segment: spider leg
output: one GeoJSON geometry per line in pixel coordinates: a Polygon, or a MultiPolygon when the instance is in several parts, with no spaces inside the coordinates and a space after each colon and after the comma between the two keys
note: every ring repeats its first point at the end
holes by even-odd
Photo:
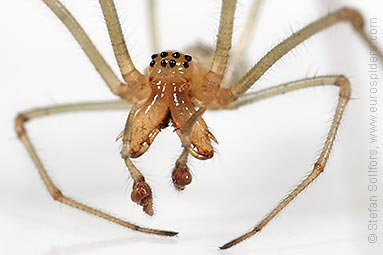
{"type": "Polygon", "coordinates": [[[233,30],[234,16],[236,5],[237,0],[223,0],[221,11],[219,29],[216,47],[212,63],[211,64],[210,71],[220,75],[224,75],[227,65],[232,42],[232,34],[233,30]]]}
{"type": "Polygon", "coordinates": [[[220,105],[224,106],[229,104],[245,93],[269,68],[286,54],[298,45],[307,39],[323,30],[340,22],[346,21],[351,23],[356,31],[365,42],[373,49],[375,48],[378,56],[383,62],[383,54],[380,50],[376,48],[367,34],[363,29],[364,22],[360,13],[354,9],[348,8],[342,8],[314,22],[295,33],[268,52],[267,54],[236,83],[229,88],[223,88],[219,91],[217,99],[220,105]]]}
{"type": "Polygon", "coordinates": [[[64,24],[74,37],[80,45],[90,60],[109,88],[112,92],[114,94],[130,101],[134,101],[128,86],[120,81],[92,42],[91,40],[84,30],[78,22],[63,4],[58,0],[42,0],[64,24]]]}
{"type": "Polygon", "coordinates": [[[157,20],[156,5],[155,0],[149,0],[148,5],[149,19],[150,23],[149,26],[149,30],[151,38],[152,46],[152,51],[154,52],[158,52],[159,50],[159,44],[158,40],[157,25],[156,27],[157,22],[158,18],[157,20]]]}
{"type": "Polygon", "coordinates": [[[332,76],[320,76],[312,78],[309,78],[287,83],[274,86],[268,88],[253,92],[245,94],[229,105],[228,104],[227,109],[237,109],[243,106],[258,102],[262,100],[270,98],[275,96],[280,95],[297,90],[307,88],[321,86],[339,86],[336,84],[334,84],[334,77],[340,77],[336,76],[330,75],[332,76]]]}
{"type": "Polygon", "coordinates": [[[329,132],[321,153],[312,170],[308,176],[259,223],[252,230],[220,247],[222,249],[226,249],[256,234],[265,226],[303,190],[319,176],[323,171],[329,157],[344,109],[350,97],[351,91],[350,84],[347,78],[343,76],[325,76],[293,82],[266,89],[245,95],[244,94],[270,67],[288,52],[313,35],[331,26],[343,21],[351,22],[355,30],[371,49],[375,49],[378,56],[383,62],[383,54],[373,43],[367,34],[363,29],[363,19],[360,13],[353,9],[347,8],[343,8],[320,19],[305,27],[282,42],[265,55],[248,73],[230,88],[222,88],[219,93],[217,102],[223,107],[229,108],[237,108],[247,104],[255,102],[278,95],[303,88],[318,86],[331,85],[340,87],[339,99],[329,132]]]}
{"type": "Polygon", "coordinates": [[[340,90],[339,95],[339,99],[330,129],[320,155],[309,175],[284,199],[260,222],[250,231],[220,247],[222,249],[226,249],[254,235],[260,231],[283,209],[302,191],[318,177],[323,171],[329,157],[341,119],[346,105],[351,95],[351,89],[350,84],[347,78],[341,75],[337,76],[324,76],[297,81],[284,84],[255,92],[233,103],[232,108],[238,108],[242,106],[278,95],[305,88],[320,86],[325,86],[329,85],[338,86],[340,90]]]}
{"type": "MultiPolygon", "coordinates": [[[[249,10],[247,18],[235,47],[233,49],[230,57],[227,71],[225,75],[227,77],[232,77],[233,73],[236,69],[238,63],[251,42],[252,36],[251,36],[260,14],[260,11],[264,2],[263,0],[253,0],[249,10]]],[[[224,84],[224,86],[230,84],[224,84]]]]}
{"type": "Polygon", "coordinates": [[[121,25],[119,21],[117,11],[113,0],[99,0],[103,13],[106,24],[116,60],[123,78],[127,83],[129,88],[131,88],[134,96],[139,99],[142,99],[147,97],[150,91],[150,88],[146,80],[146,77],[138,71],[132,61],[121,29],[121,25]]]}
{"type": "Polygon", "coordinates": [[[226,70],[229,57],[229,53],[231,48],[235,8],[236,8],[236,0],[223,0],[222,3],[220,18],[220,22],[218,34],[216,47],[213,59],[209,70],[200,83],[195,87],[194,92],[195,97],[206,105],[210,103],[216,96],[218,92],[226,70]]]}
{"type": "Polygon", "coordinates": [[[152,234],[167,236],[173,236],[177,234],[176,232],[152,229],[141,227],[108,214],[89,206],[79,202],[65,195],[61,191],[52,180],[45,168],[37,152],[29,138],[25,125],[30,120],[50,115],[78,111],[90,111],[126,109],[130,108],[130,104],[124,101],[109,101],[105,102],[100,102],[86,103],[62,105],[48,107],[35,109],[25,112],[19,113],[15,121],[15,127],[17,134],[33,161],[45,185],[53,199],[57,201],[107,220],[137,231],[152,234]]]}
{"type": "Polygon", "coordinates": [[[206,107],[203,106],[198,109],[198,111],[194,113],[180,129],[180,137],[183,149],[182,153],[177,160],[174,168],[172,174],[172,180],[175,187],[179,190],[184,190],[185,186],[191,183],[192,179],[192,176],[189,171],[187,164],[188,157],[190,153],[191,147],[191,141],[189,136],[192,130],[193,126],[204,113],[206,111],[206,107]]]}

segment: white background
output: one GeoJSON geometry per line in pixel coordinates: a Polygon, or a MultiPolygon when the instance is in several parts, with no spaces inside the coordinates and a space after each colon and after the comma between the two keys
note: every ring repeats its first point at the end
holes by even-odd
{"type": "MultiPolygon", "coordinates": [[[[154,192],[155,216],[151,218],[143,215],[141,209],[130,201],[131,180],[119,155],[119,144],[113,141],[123,128],[128,112],[71,114],[37,120],[28,124],[28,130],[50,173],[65,194],[144,226],[180,231],[178,238],[164,238],[133,232],[53,201],[46,190],[25,150],[17,139],[13,130],[13,120],[17,112],[36,107],[53,104],[114,98],[72,37],[54,15],[39,0],[2,1],[0,11],[0,81],[0,254],[253,254],[377,254],[382,241],[374,246],[367,242],[367,190],[368,129],[367,108],[368,78],[367,68],[369,51],[353,32],[349,25],[343,24],[316,36],[289,54],[266,74],[253,90],[288,81],[324,74],[345,74],[352,80],[353,98],[347,108],[334,149],[324,174],[259,235],[227,251],[220,251],[216,248],[250,229],[290,190],[307,174],[319,153],[329,126],[337,99],[338,90],[330,88],[318,88],[282,96],[232,112],[208,112],[205,119],[220,143],[212,160],[201,162],[191,159],[194,181],[184,192],[175,192],[170,180],[171,169],[181,149],[178,139],[170,127],[160,134],[148,152],[135,162],[144,173],[154,192]]],[[[273,46],[299,28],[341,6],[348,5],[355,6],[362,11],[367,21],[371,16],[380,18],[380,30],[383,29],[382,4],[380,0],[360,1],[299,0],[273,1],[265,3],[250,49],[245,55],[249,63],[254,63],[273,46]]],[[[213,45],[219,21],[220,1],[164,1],[158,1],[159,30],[161,49],[183,49],[199,41],[213,45]]],[[[134,61],[141,71],[150,61],[150,48],[144,1],[120,1],[118,5],[124,31],[134,61]]],[[[88,32],[102,53],[117,72],[98,1],[85,1],[63,1],[88,32]]],[[[239,1],[236,28],[239,32],[250,1],[239,1]]]]}

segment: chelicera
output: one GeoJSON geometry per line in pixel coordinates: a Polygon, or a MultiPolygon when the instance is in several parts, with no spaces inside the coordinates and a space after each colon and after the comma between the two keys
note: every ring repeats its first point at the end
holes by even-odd
{"type": "MultiPolygon", "coordinates": [[[[138,231],[157,235],[174,236],[176,232],[141,227],[93,208],[64,195],[52,180],[29,138],[25,125],[27,121],[47,115],[73,111],[123,109],[130,109],[124,131],[116,138],[122,140],[121,155],[134,181],[131,196],[132,200],[142,206],[144,211],[149,215],[153,214],[153,193],[144,176],[130,159],[139,157],[147,151],[160,131],[171,124],[181,140],[183,151],[174,164],[171,178],[176,189],[182,190],[193,181],[187,164],[189,155],[201,160],[211,159],[214,154],[214,144],[218,141],[209,130],[202,116],[206,110],[235,109],[258,101],[301,89],[322,86],[333,86],[339,88],[339,98],[328,134],[320,155],[310,173],[301,183],[252,229],[243,235],[225,244],[221,248],[226,249],[258,233],[283,209],[322,173],[329,157],[343,113],[351,94],[350,81],[344,75],[332,75],[315,77],[289,82],[254,92],[246,93],[273,64],[298,45],[312,36],[340,22],[348,22],[369,47],[376,52],[376,56],[383,60],[383,54],[374,44],[363,29],[363,19],[359,12],[350,8],[342,8],[321,18],[298,31],[272,49],[242,77],[232,82],[236,67],[234,59],[238,60],[245,47],[239,47],[231,56],[232,37],[236,0],[223,0],[216,46],[214,50],[195,55],[177,50],[169,50],[156,53],[151,56],[147,71],[143,74],[135,68],[125,43],[117,13],[113,0],[99,0],[101,6],[114,52],[123,81],[116,76],[77,21],[59,0],[42,0],[61,20],[81,46],[113,94],[120,97],[121,101],[60,105],[32,110],[20,113],[16,119],[16,132],[33,160],[45,185],[53,199],[105,219],[138,231]]],[[[252,24],[257,12],[258,1],[254,1],[248,24],[252,24]]],[[[244,35],[252,30],[250,25],[245,28],[244,35]]],[[[150,16],[154,20],[154,7],[150,16]]]]}
{"type": "Polygon", "coordinates": [[[184,146],[184,151],[180,156],[175,165],[172,175],[172,180],[175,187],[179,190],[183,190],[192,180],[192,176],[187,165],[187,158],[189,154],[200,160],[212,159],[214,152],[212,141],[217,143],[216,139],[209,130],[206,123],[201,116],[202,110],[199,113],[195,108],[195,104],[191,99],[198,100],[192,93],[194,87],[198,86],[199,77],[207,70],[196,61],[192,61],[192,56],[176,51],[164,51],[158,54],[153,54],[149,65],[148,76],[148,84],[150,88],[149,96],[145,99],[136,103],[131,112],[134,116],[128,119],[124,132],[118,137],[123,139],[123,147],[121,153],[123,159],[125,160],[134,180],[133,190],[131,196],[133,201],[143,206],[144,211],[149,215],[153,215],[152,200],[152,192],[144,177],[140,171],[134,167],[129,158],[135,158],[139,157],[146,152],[162,128],[166,128],[170,122],[174,127],[184,146]]]}

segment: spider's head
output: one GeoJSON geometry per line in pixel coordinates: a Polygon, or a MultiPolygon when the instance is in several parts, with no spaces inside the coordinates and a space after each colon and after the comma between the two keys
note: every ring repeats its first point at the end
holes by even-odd
{"type": "Polygon", "coordinates": [[[152,59],[149,65],[149,79],[160,80],[165,79],[163,78],[168,77],[173,80],[178,78],[182,79],[191,80],[194,69],[192,58],[190,55],[184,54],[177,51],[164,51],[160,53],[151,55],[151,59],[152,59]]]}
{"type": "MultiPolygon", "coordinates": [[[[198,62],[194,64],[191,56],[174,51],[166,52],[165,51],[158,54],[153,54],[149,72],[149,84],[151,87],[151,93],[148,98],[137,105],[137,109],[132,122],[129,147],[127,146],[126,156],[133,158],[139,157],[148,150],[155,138],[159,133],[161,129],[167,127],[171,121],[182,141],[185,137],[183,127],[186,125],[187,134],[190,140],[190,147],[189,151],[191,155],[201,160],[205,160],[213,157],[214,151],[211,141],[216,142],[215,138],[210,132],[205,122],[201,116],[197,118],[190,129],[188,121],[194,115],[196,111],[189,88],[193,86],[199,66],[198,62]]],[[[190,184],[192,178],[186,164],[176,164],[172,178],[176,188],[182,190],[186,185],[190,184]]],[[[135,198],[138,202],[142,200],[135,198]]]]}

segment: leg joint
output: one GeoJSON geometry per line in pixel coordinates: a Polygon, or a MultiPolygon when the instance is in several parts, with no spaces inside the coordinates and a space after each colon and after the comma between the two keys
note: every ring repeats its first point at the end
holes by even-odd
{"type": "Polygon", "coordinates": [[[127,84],[120,84],[118,88],[114,93],[115,93],[124,98],[127,96],[129,97],[125,98],[128,100],[133,97],[133,98],[141,100],[147,98],[149,95],[151,90],[149,85],[144,76],[141,74],[135,69],[125,74],[122,74],[124,79],[127,84]]]}
{"type": "Polygon", "coordinates": [[[60,190],[56,188],[52,189],[54,190],[50,190],[50,193],[52,197],[55,201],[60,201],[61,203],[63,196],[64,198],[64,196],[60,190]]]}
{"type": "Polygon", "coordinates": [[[349,20],[357,30],[362,30],[364,26],[364,21],[363,17],[359,11],[355,9],[347,7],[345,8],[341,8],[343,9],[339,10],[339,15],[340,19],[345,20],[349,20]]]}
{"type": "Polygon", "coordinates": [[[235,101],[239,97],[235,95],[234,95],[231,90],[230,88],[221,88],[218,92],[217,99],[219,107],[226,108],[230,108],[230,104],[235,101]]]}
{"type": "Polygon", "coordinates": [[[344,75],[340,75],[335,82],[336,85],[339,86],[340,90],[339,95],[341,98],[344,98],[348,100],[351,96],[351,87],[349,79],[345,76],[344,75]]]}
{"type": "Polygon", "coordinates": [[[18,114],[15,120],[15,128],[17,135],[20,139],[25,136],[26,132],[25,127],[24,128],[25,123],[30,119],[22,113],[21,113],[19,114],[18,114]]]}
{"type": "Polygon", "coordinates": [[[325,168],[324,164],[320,163],[321,162],[316,162],[314,165],[314,167],[313,171],[315,172],[322,173],[324,170],[324,166],[325,168]]]}

